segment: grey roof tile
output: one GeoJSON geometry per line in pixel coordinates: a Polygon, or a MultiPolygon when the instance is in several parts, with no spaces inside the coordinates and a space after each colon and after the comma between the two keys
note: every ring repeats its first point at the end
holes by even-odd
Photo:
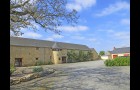
{"type": "Polygon", "coordinates": [[[55,42],[52,47],[54,49],[61,49],[60,44],[59,46],[57,42],[55,42]]]}
{"type": "Polygon", "coordinates": [[[121,48],[116,48],[116,49],[112,51],[108,51],[112,54],[125,53],[130,53],[130,47],[125,47],[121,48]]]}
{"type": "MultiPolygon", "coordinates": [[[[55,42],[54,41],[40,40],[26,38],[14,37],[10,37],[10,45],[23,46],[27,46],[42,47],[51,47],[52,48],[55,42]]],[[[91,50],[85,45],[75,44],[70,43],[58,42],[57,43],[57,44],[60,48],[71,49],[87,50],[91,50]]]]}

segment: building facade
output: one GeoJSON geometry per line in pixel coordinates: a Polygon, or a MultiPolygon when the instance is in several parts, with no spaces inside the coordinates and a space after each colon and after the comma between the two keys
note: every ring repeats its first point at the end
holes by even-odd
{"type": "Polygon", "coordinates": [[[116,48],[114,47],[112,51],[108,51],[109,57],[109,59],[113,59],[117,57],[123,57],[126,56],[124,57],[130,56],[130,47],[128,47],[116,48]]]}
{"type": "Polygon", "coordinates": [[[81,50],[85,53],[88,53],[86,52],[91,51],[93,55],[93,60],[99,59],[98,58],[98,53],[93,48],[91,49],[89,48],[85,45],[76,44],[60,42],[56,42],[43,40],[30,39],[26,38],[12,37],[10,37],[10,64],[13,64],[15,66],[33,66],[39,61],[45,63],[43,64],[47,64],[49,62],[53,62],[55,64],[67,63],[68,58],[67,53],[69,51],[74,50],[74,52],[79,53],[80,49],[81,50]]]}

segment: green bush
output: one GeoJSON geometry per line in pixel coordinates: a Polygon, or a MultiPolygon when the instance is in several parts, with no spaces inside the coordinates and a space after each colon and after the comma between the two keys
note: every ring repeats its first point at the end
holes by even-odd
{"type": "Polygon", "coordinates": [[[111,60],[107,60],[103,63],[107,66],[129,66],[130,64],[130,57],[118,57],[116,58],[111,60]]]}
{"type": "Polygon", "coordinates": [[[52,61],[48,61],[47,64],[48,65],[52,65],[54,63],[52,61]]]}
{"type": "Polygon", "coordinates": [[[43,68],[41,66],[37,66],[33,68],[33,72],[39,72],[43,71],[43,68]]]}
{"type": "Polygon", "coordinates": [[[41,61],[37,61],[35,65],[36,66],[44,65],[45,64],[41,61]]]}
{"type": "Polygon", "coordinates": [[[80,50],[79,53],[76,53],[75,50],[71,50],[70,52],[69,50],[67,54],[68,58],[67,60],[69,60],[66,62],[71,63],[81,62],[88,61],[92,61],[93,59],[93,53],[90,51],[88,51],[86,55],[84,52],[85,51],[80,50]]]}
{"type": "Polygon", "coordinates": [[[10,75],[16,70],[14,66],[15,65],[10,64],[10,75]]]}

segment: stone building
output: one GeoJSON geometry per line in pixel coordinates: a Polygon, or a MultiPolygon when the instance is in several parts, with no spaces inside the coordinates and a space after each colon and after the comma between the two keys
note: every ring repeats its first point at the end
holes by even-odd
{"type": "Polygon", "coordinates": [[[52,62],[55,64],[67,63],[67,52],[73,50],[77,53],[79,53],[80,50],[84,51],[86,54],[88,51],[92,51],[93,55],[93,60],[99,59],[98,58],[98,53],[93,48],[91,49],[85,45],[76,44],[60,42],[49,41],[43,40],[39,40],[26,38],[14,37],[10,37],[10,64],[12,64],[16,66],[31,66],[35,65],[37,61],[40,61],[46,64],[51,61],[52,62]]]}

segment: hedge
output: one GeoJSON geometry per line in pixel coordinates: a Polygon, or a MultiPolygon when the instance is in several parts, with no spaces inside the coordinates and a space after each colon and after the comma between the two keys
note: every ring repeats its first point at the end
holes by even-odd
{"type": "Polygon", "coordinates": [[[116,58],[111,60],[111,59],[106,60],[104,63],[106,66],[130,66],[130,57],[118,57],[116,58]]]}

